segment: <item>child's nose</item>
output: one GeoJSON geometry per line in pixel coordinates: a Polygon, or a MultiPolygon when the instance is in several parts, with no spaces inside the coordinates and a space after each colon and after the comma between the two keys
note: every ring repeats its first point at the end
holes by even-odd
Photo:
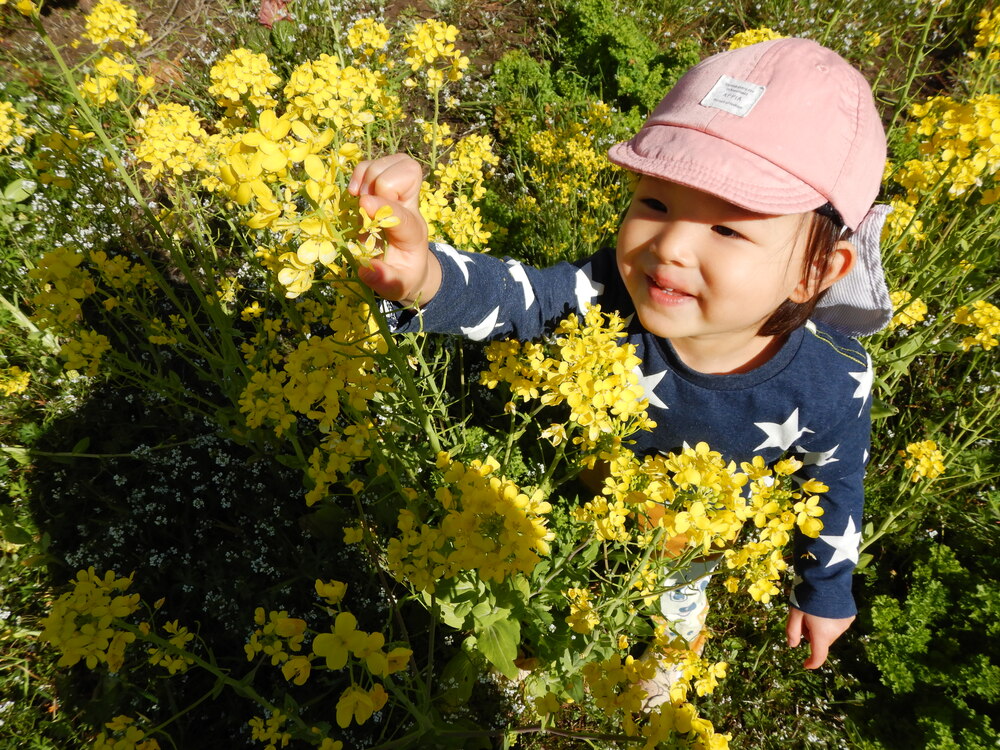
{"type": "Polygon", "coordinates": [[[673,222],[666,222],[652,240],[651,249],[661,262],[682,265],[690,265],[694,258],[694,240],[692,228],[684,222],[675,221],[673,222]]]}

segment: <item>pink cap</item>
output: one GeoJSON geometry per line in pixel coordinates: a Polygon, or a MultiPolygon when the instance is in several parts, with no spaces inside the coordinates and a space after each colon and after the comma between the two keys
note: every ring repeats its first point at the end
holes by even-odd
{"type": "Polygon", "coordinates": [[[869,84],[857,70],[836,53],[807,38],[783,38],[715,54],[690,69],[668,93],[634,137],[609,149],[609,160],[631,170],[705,191],[752,211],[771,214],[808,212],[830,202],[852,231],[857,228],[877,197],[886,159],[886,137],[869,84]]]}

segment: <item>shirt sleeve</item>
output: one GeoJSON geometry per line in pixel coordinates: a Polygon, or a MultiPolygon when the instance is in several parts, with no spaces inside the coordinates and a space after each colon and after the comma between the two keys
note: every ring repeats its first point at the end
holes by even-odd
{"type": "Polygon", "coordinates": [[[852,592],[852,574],[858,559],[864,501],[863,483],[870,442],[870,397],[858,409],[857,402],[845,404],[843,418],[825,433],[827,442],[824,449],[800,452],[799,456],[806,464],[798,475],[804,478],[814,478],[826,484],[829,489],[820,496],[822,529],[818,537],[811,538],[796,530],[793,543],[795,575],[790,603],[806,613],[822,617],[843,618],[854,616],[857,612],[852,592]]]}
{"type": "Polygon", "coordinates": [[[603,249],[592,257],[573,263],[564,262],[545,269],[538,269],[511,259],[504,260],[484,254],[460,251],[442,243],[431,243],[431,250],[441,264],[442,282],[438,292],[429,303],[419,309],[390,306],[390,322],[398,332],[428,331],[459,334],[476,341],[508,337],[529,340],[549,331],[570,313],[584,311],[591,305],[597,303],[606,286],[601,280],[613,269],[614,255],[603,249]]]}

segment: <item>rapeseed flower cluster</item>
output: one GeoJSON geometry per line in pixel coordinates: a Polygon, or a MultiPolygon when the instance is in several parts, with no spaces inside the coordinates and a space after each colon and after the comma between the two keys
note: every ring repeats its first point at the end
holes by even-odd
{"type": "Polygon", "coordinates": [[[423,71],[429,91],[436,93],[449,81],[459,81],[463,76],[463,71],[469,66],[469,59],[455,46],[458,36],[458,28],[433,18],[419,24],[405,36],[404,47],[406,62],[414,73],[423,71]]]}
{"type": "Polygon", "coordinates": [[[570,588],[564,593],[570,604],[570,615],[565,619],[573,631],[583,634],[591,632],[600,622],[600,615],[594,610],[591,598],[591,592],[584,588],[570,588]]]}
{"type": "Polygon", "coordinates": [[[359,660],[370,674],[377,677],[384,677],[405,669],[412,654],[410,649],[400,647],[385,651],[385,636],[379,632],[368,632],[358,629],[356,616],[349,612],[340,612],[336,617],[330,632],[317,634],[312,643],[312,655],[323,659],[328,670],[339,670],[345,667],[352,656],[359,660]]]}
{"type": "MultiPolygon", "coordinates": [[[[640,461],[629,455],[610,462],[610,475],[602,488],[606,500],[595,499],[573,513],[577,520],[593,523],[598,534],[604,539],[648,545],[653,530],[663,529],[664,550],[672,557],[693,550],[698,556],[722,552],[726,568],[739,573],[752,599],[765,602],[778,593],[776,582],[787,568],[783,552],[796,528],[809,537],[819,536],[823,511],[817,496],[829,488],[815,480],[807,480],[797,490],[789,489],[789,477],[803,466],[797,459],[787,458],[769,468],[759,456],[738,466],[726,462],[704,442],[675,454],[647,456],[640,461]],[[752,520],[752,530],[744,534],[746,522],[752,520]]],[[[740,580],[732,575],[725,584],[732,593],[740,589],[740,580]]],[[[640,581],[640,593],[656,588],[656,580],[640,581]]]]}
{"type": "Polygon", "coordinates": [[[160,746],[156,739],[148,737],[145,731],[138,726],[133,718],[121,714],[105,724],[107,731],[101,731],[95,739],[90,750],[160,750],[160,746]]]}
{"type": "Polygon", "coordinates": [[[220,106],[224,107],[228,116],[238,117],[245,116],[247,103],[258,110],[269,109],[277,106],[277,100],[269,93],[281,83],[281,79],[274,72],[266,55],[262,53],[256,53],[244,48],[238,48],[230,52],[210,69],[211,84],[207,92],[212,95],[220,106]]]}
{"type": "Polygon", "coordinates": [[[978,50],[985,49],[985,59],[992,61],[1000,60],[1000,7],[983,8],[979,13],[979,19],[976,26],[977,33],[973,45],[975,49],[969,52],[969,56],[975,58],[981,54],[978,50]]]}
{"type": "Polygon", "coordinates": [[[385,49],[391,37],[389,29],[382,23],[373,18],[361,18],[354,22],[347,31],[347,44],[358,57],[360,63],[368,60],[385,49]]]}
{"type": "MultiPolygon", "coordinates": [[[[343,670],[353,658],[374,678],[382,678],[406,669],[413,651],[405,647],[386,648],[385,636],[378,632],[367,632],[358,628],[357,618],[350,612],[342,611],[337,614],[329,631],[315,634],[309,651],[302,650],[308,627],[303,619],[291,617],[286,611],[266,611],[258,607],[255,613],[256,628],[245,648],[248,661],[262,655],[270,658],[272,666],[280,666],[284,679],[296,685],[304,685],[312,675],[313,662],[320,661],[330,670],[343,670]]],[[[368,690],[352,681],[338,701],[336,712],[338,724],[345,729],[353,720],[362,725],[387,702],[388,696],[383,686],[377,682],[368,690]]],[[[256,716],[251,722],[256,740],[281,744],[285,735],[282,728],[289,717],[275,713],[267,720],[256,716]]],[[[316,580],[316,592],[327,606],[337,607],[346,592],[346,583],[316,580]]],[[[331,740],[320,745],[332,750],[341,746],[331,740]]]]}
{"type": "Polygon", "coordinates": [[[185,651],[190,643],[194,638],[194,634],[175,620],[165,624],[163,628],[167,636],[167,641],[173,648],[161,648],[155,645],[148,650],[149,657],[148,662],[155,666],[162,666],[171,675],[185,671],[195,662],[190,657],[183,653],[178,653],[174,649],[185,651]]]}
{"type": "MultiPolygon", "coordinates": [[[[671,699],[650,711],[644,724],[640,726],[637,720],[644,714],[643,705],[648,693],[643,684],[653,678],[657,667],[656,660],[614,654],[606,659],[586,663],[581,670],[589,693],[600,710],[612,719],[619,718],[626,737],[645,737],[644,750],[651,750],[664,742],[671,742],[671,747],[687,747],[699,750],[726,750],[730,736],[717,734],[711,722],[699,716],[697,710],[684,696],[686,687],[672,692],[671,699]]],[[[703,680],[703,694],[711,692],[719,677],[725,675],[725,665],[710,665],[702,670],[706,676],[703,680]]],[[[691,678],[681,675],[678,681],[687,684],[691,678]]],[[[700,660],[694,654],[688,652],[695,662],[700,660]]]]}
{"type": "Polygon", "coordinates": [[[558,326],[549,344],[508,340],[491,343],[485,351],[490,367],[481,374],[481,381],[491,389],[503,382],[508,384],[515,399],[538,402],[545,406],[568,405],[569,420],[580,428],[573,440],[588,456],[587,463],[592,466],[598,457],[611,458],[621,449],[624,438],[639,430],[655,428],[646,411],[649,402],[645,398],[636,371],[640,362],[632,345],[618,343],[624,330],[624,321],[615,313],[603,314],[598,305],[590,308],[582,319],[573,313],[558,326]]]}
{"type": "Polygon", "coordinates": [[[692,704],[684,702],[677,704],[667,701],[650,713],[648,721],[641,729],[641,735],[647,740],[640,750],[652,750],[662,743],[680,741],[693,750],[728,750],[731,735],[717,733],[710,721],[699,716],[696,709],[692,704]]]}
{"type": "Polygon", "coordinates": [[[139,95],[149,94],[156,82],[152,77],[138,73],[138,67],[134,63],[127,61],[122,53],[116,52],[99,58],[94,65],[94,72],[86,76],[80,86],[81,95],[90,103],[98,107],[119,101],[119,83],[125,81],[134,84],[139,95]]]}
{"type": "Polygon", "coordinates": [[[975,191],[981,191],[980,202],[985,205],[997,201],[998,195],[992,179],[1000,167],[1000,131],[995,125],[1000,119],[1000,94],[983,94],[962,102],[947,96],[939,96],[911,105],[910,112],[916,120],[910,127],[910,135],[917,139],[920,158],[906,161],[892,178],[908,191],[906,201],[916,204],[921,196],[937,196],[943,192],[950,200],[959,199],[975,191]]]}
{"type": "Polygon", "coordinates": [[[56,600],[43,620],[41,638],[61,651],[58,667],[69,667],[83,660],[88,668],[93,669],[100,663],[107,664],[111,671],[117,671],[122,667],[126,646],[135,640],[135,633],[120,627],[116,621],[122,620],[140,608],[140,595],[125,593],[132,583],[132,577],[119,577],[110,570],[102,577],[92,567],[78,572],[71,589],[56,600]]]}
{"type": "MultiPolygon", "coordinates": [[[[15,9],[24,16],[36,16],[40,9],[40,1],[35,3],[35,0],[15,0],[12,4],[15,9]]],[[[0,0],[0,5],[4,5],[8,3],[8,0],[0,0]]]]}
{"type": "Polygon", "coordinates": [[[524,172],[529,192],[515,198],[515,209],[537,228],[539,254],[548,264],[592,251],[613,236],[630,191],[628,180],[621,179],[622,171],[604,157],[607,148],[626,134],[608,104],[598,101],[589,104],[571,120],[546,120],[543,128],[529,137],[526,144],[524,172]]]}
{"type": "Polygon", "coordinates": [[[252,374],[239,399],[239,407],[250,427],[271,426],[277,436],[282,436],[300,415],[314,421],[325,437],[322,444],[312,456],[308,473],[316,487],[308,500],[315,502],[328,484],[347,471],[352,461],[366,457],[369,433],[362,418],[343,428],[339,419],[345,405],[357,415],[367,413],[370,399],[390,387],[390,382],[377,371],[375,356],[385,352],[385,340],[376,335],[374,319],[367,305],[346,297],[337,297],[329,303],[324,315],[316,323],[317,333],[300,339],[294,349],[288,351],[265,319],[265,331],[256,335],[243,349],[252,374]]]}
{"type": "Polygon", "coordinates": [[[38,282],[40,290],[32,299],[35,310],[33,321],[41,328],[51,328],[61,331],[66,330],[82,317],[81,301],[96,292],[96,284],[86,268],[81,266],[85,255],[67,247],[58,247],[42,256],[35,267],[29,271],[29,276],[38,282]]]}
{"type": "Polygon", "coordinates": [[[97,291],[94,279],[82,265],[84,255],[67,248],[56,248],[43,256],[35,267],[29,271],[29,276],[38,282],[40,289],[31,300],[36,309],[31,317],[39,328],[50,330],[67,339],[63,344],[60,352],[66,370],[81,372],[92,377],[97,374],[103,354],[112,348],[109,339],[104,335],[92,330],[75,328],[75,324],[82,318],[81,302],[97,291]]]}
{"type": "Polygon", "coordinates": [[[759,27],[761,28],[749,29],[735,34],[730,38],[728,50],[731,50],[752,45],[762,42],[785,38],[785,36],[775,31],[768,27],[759,27]]]}
{"type": "Polygon", "coordinates": [[[283,665],[294,654],[301,651],[306,629],[306,622],[302,619],[290,617],[287,611],[266,611],[259,606],[255,611],[254,621],[257,626],[244,648],[248,660],[252,661],[261,654],[270,657],[271,666],[283,665]]]}
{"type": "MultiPolygon", "coordinates": [[[[802,468],[802,462],[795,458],[785,458],[769,468],[758,456],[753,461],[741,463],[741,467],[750,480],[748,505],[755,531],[741,545],[723,551],[726,568],[740,573],[753,600],[766,603],[780,592],[776,583],[787,568],[783,551],[791,541],[792,533],[796,528],[804,535],[813,538],[818,537],[824,525],[820,519],[824,512],[819,503],[819,496],[830,488],[815,479],[807,479],[795,490],[789,489],[790,477],[802,468]]],[[[734,575],[724,582],[730,592],[738,590],[740,584],[734,575]]]]}
{"type": "Polygon", "coordinates": [[[484,582],[500,582],[517,573],[528,574],[550,551],[549,543],[555,534],[547,528],[545,517],[553,507],[537,492],[529,496],[511,481],[495,474],[499,464],[493,457],[464,463],[451,460],[445,452],[437,458],[437,469],[442,472],[442,485],[435,494],[440,519],[436,524],[419,522],[418,517],[408,509],[401,510],[396,523],[401,535],[389,540],[386,556],[388,569],[398,581],[411,583],[416,589],[433,593],[437,580],[471,572],[484,582]]]}
{"type": "Polygon", "coordinates": [[[272,715],[266,718],[262,717],[253,717],[248,723],[251,730],[251,739],[265,744],[265,750],[274,750],[288,745],[292,737],[289,732],[283,731],[289,717],[277,709],[272,715]]]}
{"type": "MultiPolygon", "coordinates": [[[[436,166],[432,175],[434,182],[424,181],[420,197],[420,211],[427,222],[431,239],[450,241],[457,246],[469,249],[484,249],[492,234],[485,227],[477,204],[486,194],[485,181],[499,161],[493,150],[491,138],[474,134],[459,140],[444,161],[436,166]]],[[[434,135],[439,137],[446,131],[438,129],[434,135]]]]}
{"type": "Polygon", "coordinates": [[[939,449],[935,441],[931,440],[909,443],[904,451],[899,451],[899,455],[905,458],[904,467],[912,470],[911,481],[915,482],[923,478],[932,479],[943,474],[946,469],[943,454],[939,449]]]}
{"type": "MultiPolygon", "coordinates": [[[[83,318],[82,302],[93,296],[103,297],[101,303],[106,311],[119,307],[133,314],[142,315],[135,308],[137,292],[150,291],[156,287],[148,269],[121,256],[110,256],[103,250],[92,251],[87,259],[85,254],[66,247],[58,247],[41,256],[35,268],[29,270],[29,277],[36,281],[39,290],[31,299],[34,309],[31,319],[41,329],[53,332],[63,340],[60,353],[66,370],[79,372],[91,377],[97,375],[103,355],[111,349],[111,343],[106,335],[77,325],[83,318]]],[[[154,329],[151,335],[163,337],[165,325],[155,319],[144,321],[154,329]]],[[[187,324],[177,316],[170,316],[171,323],[177,330],[187,324]]]]}
{"type": "Polygon", "coordinates": [[[906,238],[914,242],[919,242],[926,239],[927,235],[924,229],[924,222],[916,217],[917,211],[916,205],[901,197],[897,196],[890,199],[889,204],[892,208],[883,225],[882,240],[886,244],[906,238]]]}
{"type": "Polygon", "coordinates": [[[979,329],[974,335],[965,337],[960,343],[961,347],[966,351],[976,346],[980,346],[986,351],[1000,344],[1000,308],[984,300],[978,300],[969,305],[964,305],[955,310],[953,317],[953,322],[962,325],[974,326],[979,329]]]}
{"type": "Polygon", "coordinates": [[[0,393],[8,397],[16,394],[25,392],[29,386],[31,375],[30,371],[23,371],[18,365],[5,368],[0,368],[0,393]]]}
{"type": "Polygon", "coordinates": [[[150,42],[151,37],[139,27],[136,11],[115,0],[98,0],[92,11],[86,15],[83,37],[98,47],[106,50],[116,44],[131,48],[150,42]]]}
{"type": "Polygon", "coordinates": [[[78,331],[75,337],[64,342],[60,353],[64,360],[64,369],[83,373],[90,377],[96,376],[100,368],[101,359],[105,353],[111,349],[110,341],[106,336],[95,331],[83,329],[78,331]]]}
{"type": "Polygon", "coordinates": [[[902,326],[910,327],[924,320],[928,310],[925,302],[919,298],[914,298],[910,292],[903,290],[899,290],[890,293],[890,299],[895,313],[889,323],[889,330],[902,326]]]}
{"type": "Polygon", "coordinates": [[[38,135],[37,142],[39,147],[32,163],[38,174],[38,181],[43,185],[69,189],[75,184],[66,172],[67,168],[77,168],[85,158],[92,155],[90,148],[92,141],[97,137],[94,132],[84,132],[73,126],[69,126],[66,133],[55,132],[38,135]]]}
{"type": "Polygon", "coordinates": [[[533,193],[518,200],[518,208],[535,221],[546,223],[568,219],[573,225],[555,236],[566,236],[562,242],[545,248],[545,254],[552,260],[568,257],[581,242],[584,247],[596,247],[616,231],[619,217],[616,208],[623,202],[625,185],[620,178],[621,170],[606,159],[607,137],[613,128],[612,111],[603,101],[590,104],[579,119],[543,129],[531,135],[527,144],[531,159],[526,170],[533,193]]]}
{"type": "Polygon", "coordinates": [[[402,115],[398,98],[392,94],[384,72],[363,66],[345,66],[334,56],[322,54],[318,59],[305,61],[293,70],[283,91],[287,105],[286,114],[292,119],[300,119],[308,123],[314,123],[316,128],[332,127],[342,139],[348,141],[360,138],[366,126],[376,123],[389,123],[400,119],[402,115]]]}
{"type": "Polygon", "coordinates": [[[0,153],[20,154],[24,152],[27,141],[36,133],[35,129],[24,124],[26,117],[21,113],[9,102],[0,100],[0,153]]]}
{"type": "Polygon", "coordinates": [[[135,160],[141,164],[144,177],[152,183],[167,177],[175,178],[191,172],[206,172],[210,170],[209,156],[211,139],[206,131],[198,114],[188,106],[170,102],[166,102],[144,112],[136,123],[136,130],[139,140],[134,150],[135,160]]]}

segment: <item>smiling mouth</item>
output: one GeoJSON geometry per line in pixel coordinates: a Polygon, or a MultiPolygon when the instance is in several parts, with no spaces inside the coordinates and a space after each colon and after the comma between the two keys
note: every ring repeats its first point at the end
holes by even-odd
{"type": "Polygon", "coordinates": [[[685,298],[691,298],[693,295],[678,289],[671,287],[660,285],[656,280],[651,277],[647,277],[648,284],[651,290],[656,293],[678,299],[685,298]]]}

